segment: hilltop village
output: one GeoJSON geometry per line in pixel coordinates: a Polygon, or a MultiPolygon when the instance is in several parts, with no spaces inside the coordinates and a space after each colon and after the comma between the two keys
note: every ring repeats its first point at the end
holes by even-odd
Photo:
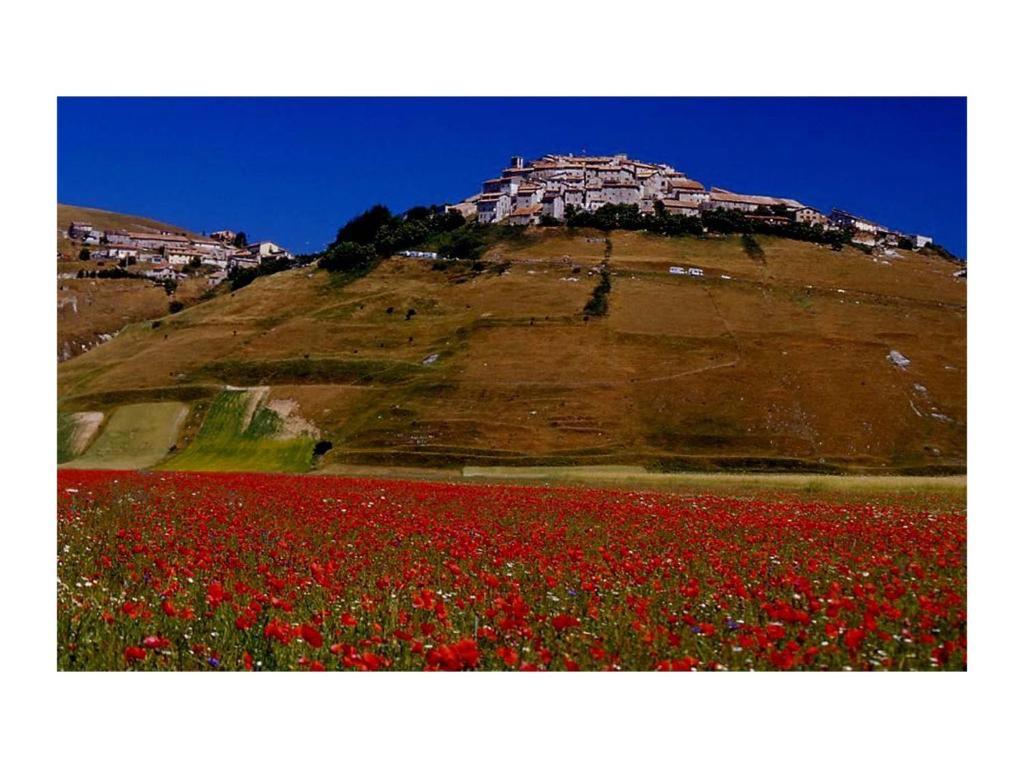
{"type": "Polygon", "coordinates": [[[635,205],[641,214],[665,213],[676,216],[697,217],[707,211],[732,211],[766,226],[799,224],[852,233],[852,242],[870,247],[894,245],[907,240],[915,249],[930,244],[931,238],[924,235],[910,235],[842,210],[834,209],[828,215],[795,199],[757,194],[737,193],[717,187],[709,188],[667,164],[642,162],[621,154],[606,156],[585,156],[548,154],[527,164],[522,156],[514,156],[499,177],[484,181],[480,193],[447,208],[457,210],[468,219],[475,218],[482,224],[504,222],[514,225],[537,225],[546,221],[564,221],[573,210],[593,212],[606,205],[635,205]]]}
{"type": "Polygon", "coordinates": [[[87,221],[73,221],[63,236],[81,244],[80,258],[84,261],[115,262],[123,267],[136,264],[149,266],[142,275],[154,280],[183,280],[193,268],[209,267],[208,284],[214,287],[224,280],[231,269],[256,269],[269,260],[294,260],[295,256],[281,246],[269,241],[247,243],[243,234],[228,230],[220,230],[207,237],[167,231],[100,230],[87,221]]]}

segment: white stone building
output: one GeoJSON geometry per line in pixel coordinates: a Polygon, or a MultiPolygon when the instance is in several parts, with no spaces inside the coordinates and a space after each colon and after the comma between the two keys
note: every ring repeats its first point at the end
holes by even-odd
{"type": "MultiPolygon", "coordinates": [[[[258,263],[265,259],[273,259],[282,258],[290,260],[294,258],[293,254],[277,244],[270,241],[259,241],[248,245],[245,249],[250,256],[256,256],[258,263]]],[[[232,252],[227,255],[233,255],[232,252]]]]}
{"type": "Polygon", "coordinates": [[[669,198],[661,201],[664,206],[666,213],[670,215],[678,215],[695,217],[699,215],[701,208],[701,203],[688,199],[675,199],[669,198]]]}
{"type": "Polygon", "coordinates": [[[482,223],[495,223],[506,219],[511,211],[510,197],[507,193],[499,192],[481,194],[477,202],[478,220],[482,223]]]}
{"type": "Polygon", "coordinates": [[[805,206],[797,209],[794,213],[794,221],[801,224],[812,225],[816,225],[824,227],[828,224],[828,217],[819,211],[811,207],[805,206]]]}
{"type": "Polygon", "coordinates": [[[543,206],[539,204],[514,209],[509,217],[509,223],[516,225],[525,225],[538,224],[543,211],[543,206]]]}

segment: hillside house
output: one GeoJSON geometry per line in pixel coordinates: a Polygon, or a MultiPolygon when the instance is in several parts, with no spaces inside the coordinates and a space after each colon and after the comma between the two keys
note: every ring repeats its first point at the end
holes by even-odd
{"type": "Polygon", "coordinates": [[[774,198],[775,201],[774,206],[784,208],[787,214],[793,215],[797,211],[807,207],[799,201],[788,198],[774,198]]]}
{"type": "Polygon", "coordinates": [[[565,218],[565,201],[564,196],[552,191],[546,193],[542,199],[542,215],[551,217],[560,220],[565,218]]]}
{"type": "Polygon", "coordinates": [[[785,205],[783,200],[768,196],[731,193],[727,190],[713,187],[710,193],[709,198],[705,205],[706,208],[714,209],[737,210],[746,213],[756,213],[758,208],[765,207],[769,208],[779,205],[785,205]]]}
{"type": "Polygon", "coordinates": [[[641,198],[641,187],[634,182],[608,182],[603,185],[602,190],[605,202],[609,204],[632,204],[639,205],[641,198]]]}
{"type": "Polygon", "coordinates": [[[631,169],[618,165],[607,165],[591,168],[586,172],[585,177],[587,181],[594,179],[598,180],[602,185],[617,184],[636,183],[635,175],[631,169]]]}
{"type": "Polygon", "coordinates": [[[494,223],[506,219],[511,211],[510,195],[502,192],[486,193],[481,194],[477,202],[478,220],[482,223],[494,223]]]}
{"type": "Polygon", "coordinates": [[[541,202],[545,189],[543,185],[531,183],[524,183],[518,186],[515,199],[515,208],[524,208],[531,207],[541,202]]]}
{"type": "Polygon", "coordinates": [[[83,239],[94,230],[91,223],[79,221],[78,222],[72,221],[68,229],[68,236],[73,239],[83,239]]]}
{"type": "Polygon", "coordinates": [[[752,213],[756,211],[760,203],[751,196],[736,194],[715,188],[713,188],[705,205],[707,209],[728,210],[734,210],[752,213]]]}
{"type": "Polygon", "coordinates": [[[811,226],[817,225],[824,228],[828,223],[828,217],[819,211],[811,207],[805,206],[794,211],[794,222],[811,226]]]}
{"type": "Polygon", "coordinates": [[[117,260],[131,258],[138,258],[139,253],[138,249],[124,246],[109,246],[108,248],[95,251],[89,256],[93,260],[100,260],[104,259],[117,260]]]}
{"type": "Polygon", "coordinates": [[[564,206],[572,205],[578,209],[583,207],[584,203],[585,193],[583,189],[567,189],[562,196],[564,201],[564,206]]]}
{"type": "Polygon", "coordinates": [[[517,193],[519,185],[521,182],[519,178],[513,178],[499,177],[501,178],[487,180],[483,183],[482,192],[483,195],[496,194],[504,194],[514,198],[517,193]]]}
{"type": "Polygon", "coordinates": [[[224,230],[220,230],[212,233],[209,237],[222,243],[233,244],[236,237],[237,236],[235,232],[231,230],[226,229],[224,230]]]}
{"type": "MultiPolygon", "coordinates": [[[[214,267],[218,269],[228,269],[232,264],[232,258],[225,255],[209,253],[204,255],[200,259],[201,265],[214,267]]],[[[259,266],[257,264],[253,266],[259,266]]]]}
{"type": "Polygon", "coordinates": [[[477,215],[477,205],[476,205],[479,195],[475,195],[460,203],[450,205],[446,204],[443,209],[445,213],[456,211],[462,215],[467,220],[477,215]]]}
{"type": "Polygon", "coordinates": [[[919,249],[932,244],[933,240],[931,237],[922,235],[914,235],[912,239],[913,245],[915,249],[919,249]]]}
{"type": "Polygon", "coordinates": [[[112,244],[132,246],[140,249],[157,250],[167,247],[183,249],[189,247],[190,243],[189,238],[183,235],[160,233],[130,232],[122,230],[105,232],[107,241],[112,244]]]}
{"type": "Polygon", "coordinates": [[[162,251],[169,265],[179,267],[187,266],[195,260],[201,261],[205,254],[201,251],[184,248],[165,247],[162,251]]]}
{"type": "Polygon", "coordinates": [[[543,211],[542,205],[537,204],[517,209],[513,210],[509,217],[510,224],[523,226],[524,225],[538,224],[543,211]]]}
{"type": "Polygon", "coordinates": [[[226,269],[235,268],[244,269],[257,268],[260,264],[260,257],[252,254],[247,251],[240,251],[229,257],[209,257],[209,261],[204,260],[204,264],[208,263],[214,266],[226,269]],[[217,259],[216,263],[213,259],[217,259]]]}
{"type": "Polygon", "coordinates": [[[250,256],[255,256],[258,262],[267,259],[276,259],[281,258],[290,260],[294,259],[293,254],[277,244],[270,241],[260,241],[249,245],[245,249],[250,256]]]}
{"type": "Polygon", "coordinates": [[[169,267],[163,267],[163,268],[147,270],[144,274],[149,278],[158,281],[162,281],[171,280],[178,281],[186,279],[187,275],[181,272],[175,270],[169,267]]]}
{"type": "Polygon", "coordinates": [[[688,199],[681,200],[668,198],[661,201],[664,206],[665,212],[670,215],[698,216],[701,209],[701,203],[688,199]]]}
{"type": "Polygon", "coordinates": [[[857,231],[872,234],[886,231],[885,227],[876,223],[842,210],[838,209],[833,209],[829,216],[829,221],[835,226],[840,229],[857,231]]]}
{"type": "Polygon", "coordinates": [[[710,195],[705,189],[703,184],[694,180],[683,177],[673,177],[668,179],[665,188],[667,195],[672,198],[679,200],[691,200],[699,203],[706,202],[710,199],[710,195]]]}

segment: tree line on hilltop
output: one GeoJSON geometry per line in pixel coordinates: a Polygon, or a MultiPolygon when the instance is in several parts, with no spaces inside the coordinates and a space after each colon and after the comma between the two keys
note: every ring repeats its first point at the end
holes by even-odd
{"type": "MultiPolygon", "coordinates": [[[[397,215],[383,205],[378,204],[352,218],[339,229],[333,242],[320,253],[312,255],[326,271],[363,275],[381,260],[405,249],[436,251],[442,259],[476,262],[488,247],[498,241],[520,237],[524,228],[500,224],[483,224],[467,220],[456,210],[445,211],[443,206],[417,206],[397,215]]],[[[655,201],[653,213],[641,213],[637,204],[607,204],[593,212],[567,206],[564,222],[545,215],[539,223],[543,227],[591,228],[606,232],[618,229],[648,232],[673,237],[695,236],[703,237],[709,234],[768,235],[831,246],[837,250],[851,243],[852,232],[844,230],[827,230],[822,227],[789,220],[784,222],[778,220],[786,211],[780,207],[760,207],[756,213],[760,216],[774,216],[776,220],[754,218],[740,211],[719,209],[705,210],[694,216],[671,215],[661,201],[655,201]]],[[[942,256],[954,258],[940,246],[932,244],[929,248],[942,256]]],[[[914,243],[902,237],[897,247],[911,249],[914,243]]]]}
{"type": "Polygon", "coordinates": [[[386,206],[378,204],[353,218],[340,228],[335,239],[320,256],[320,266],[332,272],[365,272],[379,260],[392,255],[398,251],[429,243],[435,244],[440,254],[447,258],[478,258],[486,244],[473,225],[468,225],[463,215],[456,210],[445,211],[442,206],[417,206],[400,215],[394,215],[386,206]]]}
{"type": "MultiPolygon", "coordinates": [[[[607,204],[592,212],[568,206],[566,212],[566,226],[573,228],[594,228],[604,231],[616,229],[645,231],[672,236],[701,236],[706,233],[725,234],[770,234],[785,238],[818,243],[839,247],[850,241],[850,233],[839,230],[832,230],[793,221],[778,223],[751,218],[740,211],[721,209],[704,210],[695,216],[669,215],[663,202],[659,200],[654,202],[654,213],[642,214],[636,204],[607,204]]],[[[781,211],[765,207],[758,210],[758,215],[780,215],[781,211]]]]}

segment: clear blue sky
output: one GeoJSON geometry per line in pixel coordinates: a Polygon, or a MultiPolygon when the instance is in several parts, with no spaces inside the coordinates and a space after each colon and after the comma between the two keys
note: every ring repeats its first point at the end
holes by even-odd
{"type": "Polygon", "coordinates": [[[512,154],[535,157],[548,152],[626,153],[642,160],[670,163],[701,182],[738,191],[792,197],[825,210],[838,206],[904,231],[929,234],[959,256],[966,257],[966,100],[961,98],[811,99],[797,98],[683,98],[177,99],[61,98],[58,103],[58,199],[63,202],[149,216],[195,230],[242,229],[252,238],[270,238],[300,253],[318,250],[348,218],[378,201],[398,212],[416,204],[454,202],[478,191],[481,180],[497,175],[512,154]]]}

